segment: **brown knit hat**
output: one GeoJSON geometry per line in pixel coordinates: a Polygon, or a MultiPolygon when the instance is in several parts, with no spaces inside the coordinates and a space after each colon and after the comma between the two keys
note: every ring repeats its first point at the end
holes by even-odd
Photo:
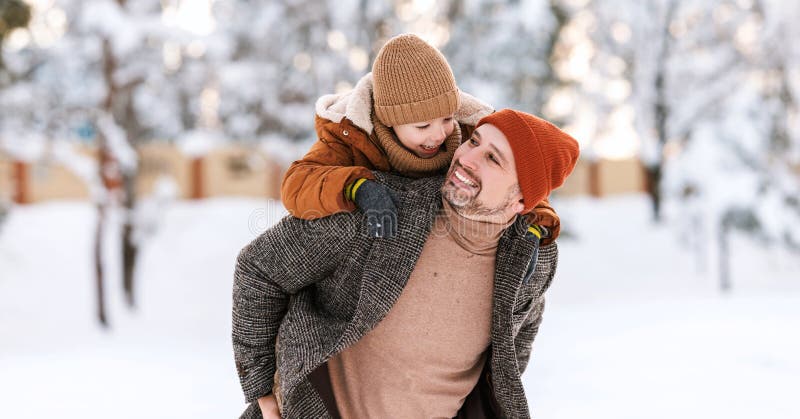
{"type": "Polygon", "coordinates": [[[387,126],[391,126],[431,120],[453,114],[459,107],[459,94],[452,71],[444,56],[434,47],[412,34],[403,34],[390,39],[380,50],[373,64],[372,70],[373,78],[373,95],[375,112],[381,122],[387,126]]]}
{"type": "Polygon", "coordinates": [[[548,197],[551,191],[562,185],[566,178],[573,170],[579,156],[579,145],[575,139],[549,122],[530,114],[509,109],[503,109],[483,118],[477,123],[476,128],[484,124],[490,124],[502,131],[510,144],[515,161],[519,185],[521,189],[525,207],[522,213],[530,212],[539,202],[548,197]]]}

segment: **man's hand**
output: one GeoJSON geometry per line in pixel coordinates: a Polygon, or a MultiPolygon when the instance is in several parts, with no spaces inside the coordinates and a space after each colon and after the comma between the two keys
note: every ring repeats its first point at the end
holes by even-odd
{"type": "Polygon", "coordinates": [[[391,190],[385,186],[374,181],[362,178],[355,182],[347,191],[348,197],[353,200],[358,207],[364,212],[367,218],[368,234],[373,237],[388,238],[393,238],[397,233],[397,215],[396,198],[391,190]]]}
{"type": "Polygon", "coordinates": [[[275,397],[272,393],[270,395],[262,397],[257,400],[264,419],[281,419],[281,417],[275,397]]]}

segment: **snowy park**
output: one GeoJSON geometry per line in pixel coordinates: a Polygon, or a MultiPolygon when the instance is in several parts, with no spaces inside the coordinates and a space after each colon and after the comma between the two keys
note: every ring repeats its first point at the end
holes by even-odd
{"type": "MultiPolygon", "coordinates": [[[[561,222],[557,272],[546,296],[546,310],[522,381],[532,417],[546,419],[618,419],[800,419],[800,139],[800,2],[777,0],[445,0],[295,0],[282,2],[233,0],[0,0],[0,418],[237,418],[246,407],[232,346],[232,289],[239,250],[289,214],[281,198],[282,177],[320,138],[320,96],[343,97],[364,87],[373,101],[372,67],[384,43],[400,34],[413,34],[438,51],[450,67],[461,107],[468,96],[489,110],[512,108],[540,116],[573,137],[581,156],[564,185],[549,196],[561,222]]],[[[346,137],[366,129],[355,124],[335,131],[346,137]]],[[[394,142],[407,149],[391,125],[386,126],[394,142]]],[[[370,102],[365,120],[380,120],[370,102]]]]}
{"type": "MultiPolygon", "coordinates": [[[[546,314],[523,382],[536,418],[794,418],[800,414],[794,395],[800,383],[800,336],[796,331],[800,312],[800,258],[769,250],[744,236],[734,238],[733,289],[723,295],[710,266],[701,271],[682,231],[673,224],[653,226],[648,218],[646,198],[638,195],[605,200],[579,199],[555,202],[575,236],[560,242],[561,253],[557,275],[548,296],[546,314]]],[[[105,417],[110,410],[119,418],[172,417],[216,418],[237,416],[244,406],[233,362],[230,340],[231,284],[235,258],[241,247],[284,214],[280,204],[268,201],[222,199],[199,203],[173,203],[158,215],[159,230],[143,244],[140,303],[133,312],[125,308],[117,278],[111,278],[109,301],[111,330],[100,330],[95,322],[90,236],[84,232],[92,226],[95,210],[83,203],[58,203],[14,209],[0,234],[0,335],[4,340],[0,352],[2,416],[21,419],[55,415],[70,418],[105,417]]]]}

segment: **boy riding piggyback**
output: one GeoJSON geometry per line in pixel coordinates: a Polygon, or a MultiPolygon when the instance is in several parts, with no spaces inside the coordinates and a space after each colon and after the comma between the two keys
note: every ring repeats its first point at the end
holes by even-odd
{"type": "MultiPolygon", "coordinates": [[[[391,189],[375,181],[372,171],[383,171],[407,177],[417,178],[443,174],[449,166],[455,151],[464,139],[468,139],[480,119],[494,111],[490,106],[458,89],[451,69],[445,58],[438,50],[415,35],[405,34],[390,39],[379,52],[373,64],[372,72],[362,77],[350,92],[321,96],[316,103],[315,126],[318,140],[303,158],[292,163],[283,180],[281,192],[284,205],[293,216],[305,219],[314,219],[359,208],[367,215],[381,215],[368,220],[369,233],[376,237],[393,237],[396,231],[397,212],[391,189]]],[[[557,237],[560,225],[558,216],[544,199],[527,216],[528,223],[538,225],[537,232],[544,233],[543,244],[547,244],[557,237]]]]}

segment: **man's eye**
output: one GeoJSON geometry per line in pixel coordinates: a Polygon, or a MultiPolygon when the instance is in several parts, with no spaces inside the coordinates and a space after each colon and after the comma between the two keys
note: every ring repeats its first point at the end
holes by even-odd
{"type": "Polygon", "coordinates": [[[478,145],[478,143],[474,138],[470,138],[469,141],[471,145],[478,145]]]}

